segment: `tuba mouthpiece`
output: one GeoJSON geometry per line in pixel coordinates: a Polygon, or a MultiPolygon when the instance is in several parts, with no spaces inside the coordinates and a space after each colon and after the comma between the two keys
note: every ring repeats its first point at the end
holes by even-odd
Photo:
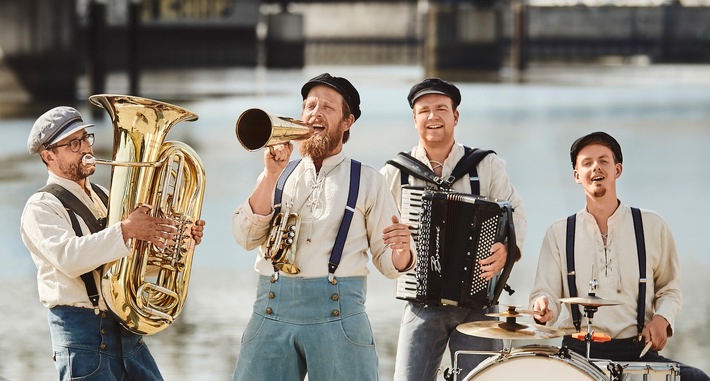
{"type": "Polygon", "coordinates": [[[87,154],[82,157],[82,164],[85,165],[95,165],[96,163],[96,158],[93,156],[89,154],[87,154]]]}

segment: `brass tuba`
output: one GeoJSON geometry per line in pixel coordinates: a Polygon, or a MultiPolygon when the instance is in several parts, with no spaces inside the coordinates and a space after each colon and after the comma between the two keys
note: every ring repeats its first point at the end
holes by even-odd
{"type": "Polygon", "coordinates": [[[139,205],[146,204],[152,207],[151,214],[157,217],[168,218],[178,221],[178,239],[162,251],[149,242],[132,239],[128,241],[131,254],[104,266],[102,278],[102,294],[109,308],[122,321],[122,325],[131,332],[146,335],[157,333],[171,324],[181,312],[186,299],[195,243],[191,236],[191,226],[200,216],[204,192],[205,176],[202,164],[194,150],[184,143],[164,140],[172,126],[180,122],[197,120],[197,115],[177,106],[140,97],[102,94],[90,96],[90,102],[105,109],[110,115],[114,129],[113,161],[84,157],[85,161],[112,166],[107,226],[120,222],[139,205]]]}
{"type": "Polygon", "coordinates": [[[239,116],[235,128],[237,138],[244,148],[250,151],[255,151],[265,147],[282,143],[294,140],[301,140],[306,139],[312,135],[313,130],[307,126],[304,122],[292,118],[272,115],[260,109],[253,108],[245,111],[239,116]]]}

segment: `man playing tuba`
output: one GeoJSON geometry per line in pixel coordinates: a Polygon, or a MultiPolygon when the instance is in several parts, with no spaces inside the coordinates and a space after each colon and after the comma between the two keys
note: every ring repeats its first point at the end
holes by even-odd
{"type": "Polygon", "coordinates": [[[349,379],[365,381],[378,379],[378,362],[373,335],[365,309],[365,286],[370,252],[374,266],[387,277],[396,278],[413,265],[408,226],[397,222],[399,213],[383,177],[377,170],[346,157],[342,150],[354,122],[360,115],[359,93],[347,79],[324,73],[308,81],[302,88],[303,106],[301,120],[314,130],[314,135],[300,143],[301,160],[288,162],[294,146],[290,142],[274,146],[264,152],[265,169],[249,199],[238,208],[233,217],[233,233],[237,242],[248,250],[260,247],[255,266],[259,276],[254,312],[243,334],[234,380],[303,380],[307,373],[310,381],[349,379]],[[297,215],[301,223],[293,223],[299,231],[293,237],[296,250],[285,271],[282,262],[274,262],[267,248],[271,229],[291,224],[271,223],[283,211],[286,216],[297,215]]]}
{"type": "MultiPolygon", "coordinates": [[[[171,219],[152,217],[148,206],[140,206],[118,223],[105,227],[101,224],[107,214],[107,190],[90,182],[88,178],[95,170],[94,164],[84,164],[81,159],[88,154],[93,155],[94,134],[86,131],[92,124],[84,123],[79,112],[71,107],[61,106],[49,110],[37,119],[29,134],[28,147],[31,154],[38,154],[49,170],[47,185],[28,199],[21,218],[21,236],[38,270],[38,289],[41,302],[49,309],[49,322],[55,365],[62,380],[77,379],[104,381],[129,379],[146,380],[163,380],[160,372],[141,336],[128,332],[108,309],[98,289],[101,266],[131,254],[125,242],[131,238],[149,242],[159,248],[164,248],[177,234],[176,224],[171,219]]],[[[197,245],[201,243],[205,221],[197,220],[191,228],[191,235],[197,245]]]]}

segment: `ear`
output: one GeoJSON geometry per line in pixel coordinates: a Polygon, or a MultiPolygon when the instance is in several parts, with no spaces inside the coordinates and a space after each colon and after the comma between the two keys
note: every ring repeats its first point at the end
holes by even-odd
{"type": "Polygon", "coordinates": [[[623,171],[623,167],[621,163],[617,163],[615,166],[616,170],[616,176],[614,177],[618,178],[620,177],[623,171]]]}
{"type": "Polygon", "coordinates": [[[573,169],[573,177],[576,183],[581,183],[580,176],[579,172],[575,169],[574,171],[573,169]]]}
{"type": "Polygon", "coordinates": [[[344,121],[344,131],[348,131],[351,128],[355,121],[354,115],[352,114],[350,114],[344,121]]]}
{"type": "Polygon", "coordinates": [[[53,161],[55,160],[54,154],[51,150],[47,149],[43,150],[40,153],[41,158],[48,164],[53,161]]]}
{"type": "Polygon", "coordinates": [[[458,109],[454,110],[454,126],[457,126],[459,118],[459,114],[460,116],[458,109]]]}

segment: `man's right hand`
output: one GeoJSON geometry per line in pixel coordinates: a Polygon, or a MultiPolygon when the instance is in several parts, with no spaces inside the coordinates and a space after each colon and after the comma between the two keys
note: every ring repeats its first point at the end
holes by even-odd
{"type": "Polygon", "coordinates": [[[553,314],[549,307],[549,302],[546,296],[541,296],[536,299],[533,305],[533,310],[540,313],[532,316],[539,323],[543,324],[553,319],[553,314]]]}
{"type": "Polygon", "coordinates": [[[279,176],[288,163],[293,149],[293,144],[289,142],[284,143],[271,146],[264,152],[264,161],[267,174],[279,176]]]}
{"type": "Polygon", "coordinates": [[[133,238],[144,241],[149,241],[157,247],[161,249],[165,248],[169,243],[175,241],[177,232],[177,223],[170,219],[154,217],[149,214],[151,209],[150,206],[142,205],[138,207],[121,222],[121,225],[124,241],[133,238]]]}

